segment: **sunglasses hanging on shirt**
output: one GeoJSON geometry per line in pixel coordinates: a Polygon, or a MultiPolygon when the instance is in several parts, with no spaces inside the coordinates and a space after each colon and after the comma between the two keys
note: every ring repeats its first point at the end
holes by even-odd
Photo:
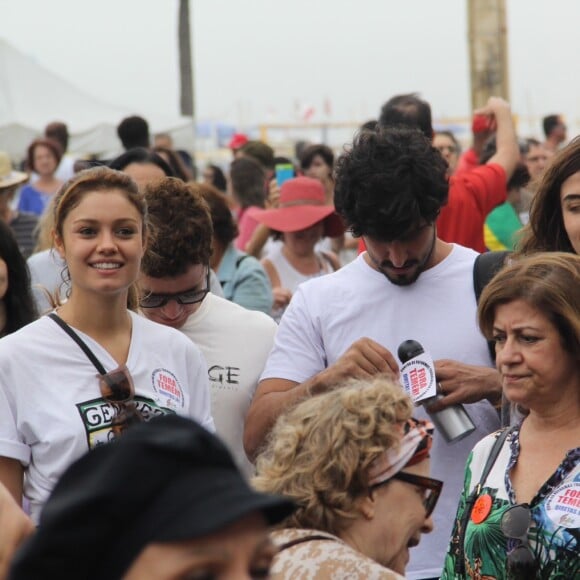
{"type": "Polygon", "coordinates": [[[61,318],[54,312],[47,315],[57,324],[74,340],[98,371],[99,386],[101,394],[104,400],[115,408],[116,414],[111,423],[114,436],[120,435],[129,425],[143,421],[143,417],[137,408],[134,400],[135,392],[133,381],[126,364],[108,372],[87,345],[73,329],[61,318]]]}

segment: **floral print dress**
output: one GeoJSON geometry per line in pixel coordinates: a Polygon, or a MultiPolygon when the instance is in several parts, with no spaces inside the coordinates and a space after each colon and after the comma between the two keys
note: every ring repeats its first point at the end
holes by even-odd
{"type": "MultiPolygon", "coordinates": [[[[492,434],[479,442],[469,456],[466,467],[464,489],[461,495],[450,545],[441,580],[454,580],[462,578],[470,578],[478,580],[509,580],[506,562],[509,552],[521,545],[521,539],[507,539],[500,527],[502,516],[507,509],[517,504],[509,475],[519,456],[520,448],[519,436],[520,428],[515,426],[504,443],[493,468],[483,485],[466,525],[464,545],[465,575],[456,573],[456,561],[460,552],[461,522],[465,513],[467,499],[480,480],[485,464],[498,433],[492,434]]],[[[537,577],[543,579],[580,580],[580,446],[568,451],[556,470],[542,486],[529,505],[532,519],[527,536],[529,546],[539,566],[537,577]]]]}

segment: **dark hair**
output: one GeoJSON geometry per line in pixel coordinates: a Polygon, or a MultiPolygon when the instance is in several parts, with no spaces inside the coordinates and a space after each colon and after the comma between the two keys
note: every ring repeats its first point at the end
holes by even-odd
{"type": "Polygon", "coordinates": [[[546,137],[549,137],[552,132],[561,122],[560,115],[554,114],[545,116],[542,120],[542,124],[544,133],[546,137]]]}
{"type": "Polygon", "coordinates": [[[305,149],[309,146],[310,142],[305,140],[299,140],[295,142],[294,147],[294,155],[297,160],[300,160],[305,149]]]}
{"type": "Polygon", "coordinates": [[[303,171],[309,169],[312,164],[314,159],[317,155],[321,157],[325,163],[329,168],[331,174],[334,166],[334,154],[331,148],[323,144],[314,144],[305,149],[300,160],[301,168],[303,171]]]}
{"type": "Polygon", "coordinates": [[[142,164],[152,164],[157,166],[169,177],[176,177],[172,169],[166,161],[156,153],[142,147],[136,147],[127,151],[120,155],[109,163],[109,167],[115,170],[122,171],[129,165],[133,163],[142,164]]]}
{"type": "MultiPolygon", "coordinates": [[[[513,173],[508,181],[506,185],[508,191],[526,186],[529,182],[531,177],[526,165],[522,162],[518,161],[513,173]]],[[[496,136],[492,135],[485,143],[479,158],[480,165],[485,165],[497,152],[496,136]]],[[[521,155],[525,154],[528,144],[528,140],[521,140],[518,144],[521,155]]]]}
{"type": "Polygon", "coordinates": [[[139,116],[131,116],[123,119],[117,127],[117,134],[123,146],[126,150],[138,147],[142,147],[146,148],[150,146],[149,128],[146,120],[139,116]]]}
{"type": "Polygon", "coordinates": [[[264,207],[266,198],[265,185],[265,172],[259,162],[251,158],[242,157],[234,160],[230,166],[230,176],[233,193],[242,208],[246,208],[252,206],[264,207]]]}
{"type": "Polygon", "coordinates": [[[266,170],[274,168],[274,150],[270,146],[263,142],[253,140],[255,141],[249,141],[239,149],[244,155],[252,158],[259,162],[262,167],[266,170]]]}
{"type": "Polygon", "coordinates": [[[213,231],[210,212],[196,184],[188,184],[177,178],[163,178],[147,185],[143,191],[148,205],[150,226],[153,234],[141,263],[141,269],[144,274],[155,278],[174,277],[185,273],[190,266],[198,264],[209,264],[213,231]]]}
{"type": "Polygon", "coordinates": [[[153,148],[152,152],[162,158],[169,166],[173,175],[174,176],[187,182],[192,180],[193,176],[181,157],[175,150],[169,148],[157,146],[153,148]],[[168,158],[166,159],[163,155],[164,155],[168,158]]]}
{"type": "Polygon", "coordinates": [[[0,298],[0,302],[4,302],[6,313],[6,325],[0,329],[0,336],[4,336],[12,333],[36,319],[37,315],[32,294],[30,276],[26,261],[20,251],[13,232],[6,223],[0,220],[0,258],[6,263],[8,278],[8,286],[5,296],[0,298]]]}
{"type": "Polygon", "coordinates": [[[580,363],[580,293],[578,289],[580,281],[580,256],[559,252],[547,252],[536,254],[519,259],[499,272],[483,290],[478,307],[478,317],[480,329],[488,340],[492,340],[495,315],[498,306],[517,300],[523,300],[543,313],[557,329],[560,336],[563,348],[573,356],[576,362],[580,363]]]}
{"type": "Polygon", "coordinates": [[[448,194],[447,165],[443,158],[419,130],[402,128],[380,128],[377,132],[362,131],[356,137],[352,147],[339,158],[336,171],[335,205],[355,237],[367,235],[378,240],[390,240],[400,238],[423,219],[429,223],[435,222],[442,205],[446,204],[448,194]]]}
{"type": "Polygon", "coordinates": [[[397,95],[388,100],[382,107],[379,119],[379,126],[386,127],[404,126],[421,130],[427,139],[432,140],[433,133],[431,110],[429,103],[419,98],[418,93],[411,93],[409,94],[397,95]]]}
{"type": "Polygon", "coordinates": [[[199,189],[202,196],[206,202],[209,208],[213,225],[213,232],[216,239],[226,248],[238,235],[238,228],[228,204],[227,197],[215,188],[206,184],[199,184],[199,189]]]}
{"type": "Polygon", "coordinates": [[[365,130],[368,131],[376,131],[379,126],[379,122],[375,119],[370,119],[362,124],[359,129],[361,131],[365,130]]]}
{"type": "Polygon", "coordinates": [[[544,172],[541,178],[531,204],[529,221],[523,229],[520,241],[516,248],[517,251],[525,254],[540,251],[558,251],[575,253],[564,225],[561,200],[561,188],[564,181],[580,170],[580,135],[571,141],[568,145],[556,153],[544,172]]]}
{"type": "Polygon", "coordinates": [[[227,183],[225,175],[221,168],[218,166],[210,163],[207,167],[212,169],[213,174],[212,181],[212,185],[220,191],[225,193],[227,189],[227,183]]]}
{"type": "Polygon", "coordinates": [[[29,170],[35,171],[34,160],[34,152],[38,146],[43,146],[49,149],[54,156],[56,161],[56,166],[58,166],[62,158],[63,152],[59,143],[53,139],[47,138],[37,138],[29,146],[27,150],[27,165],[29,170]]]}
{"type": "Polygon", "coordinates": [[[62,122],[53,122],[48,124],[45,128],[45,137],[50,138],[58,142],[61,146],[63,153],[67,151],[68,147],[69,136],[68,129],[66,124],[62,122]]]}

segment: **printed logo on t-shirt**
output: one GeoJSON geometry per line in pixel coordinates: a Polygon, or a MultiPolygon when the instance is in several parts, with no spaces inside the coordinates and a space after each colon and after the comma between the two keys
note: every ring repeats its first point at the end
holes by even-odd
{"type": "Polygon", "coordinates": [[[178,379],[170,370],[159,368],[152,371],[152,386],[157,396],[155,398],[158,403],[170,409],[184,408],[184,397],[182,389],[178,379]]]}
{"type": "MultiPolygon", "coordinates": [[[[110,404],[102,398],[98,398],[86,402],[78,403],[76,406],[80,414],[85,429],[89,450],[107,443],[113,440],[115,436],[112,429],[112,422],[118,411],[115,405],[110,404]]],[[[145,421],[147,421],[156,416],[175,413],[172,409],[162,407],[155,402],[148,398],[140,396],[135,396],[134,401],[137,409],[145,421]]]]}
{"type": "Polygon", "coordinates": [[[240,372],[240,368],[229,366],[213,365],[208,370],[208,377],[212,388],[216,388],[222,390],[237,390],[239,385],[240,372]]]}
{"type": "Polygon", "coordinates": [[[546,501],[546,512],[549,518],[557,525],[567,528],[580,528],[580,482],[573,482],[563,485],[554,490],[550,495],[546,501]]]}

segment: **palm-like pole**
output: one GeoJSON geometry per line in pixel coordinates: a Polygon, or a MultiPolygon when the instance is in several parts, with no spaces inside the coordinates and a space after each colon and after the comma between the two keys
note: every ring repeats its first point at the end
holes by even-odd
{"type": "Polygon", "coordinates": [[[192,54],[191,45],[189,0],[179,0],[178,32],[179,52],[180,88],[180,111],[182,115],[194,117],[195,110],[193,86],[192,54]]]}

